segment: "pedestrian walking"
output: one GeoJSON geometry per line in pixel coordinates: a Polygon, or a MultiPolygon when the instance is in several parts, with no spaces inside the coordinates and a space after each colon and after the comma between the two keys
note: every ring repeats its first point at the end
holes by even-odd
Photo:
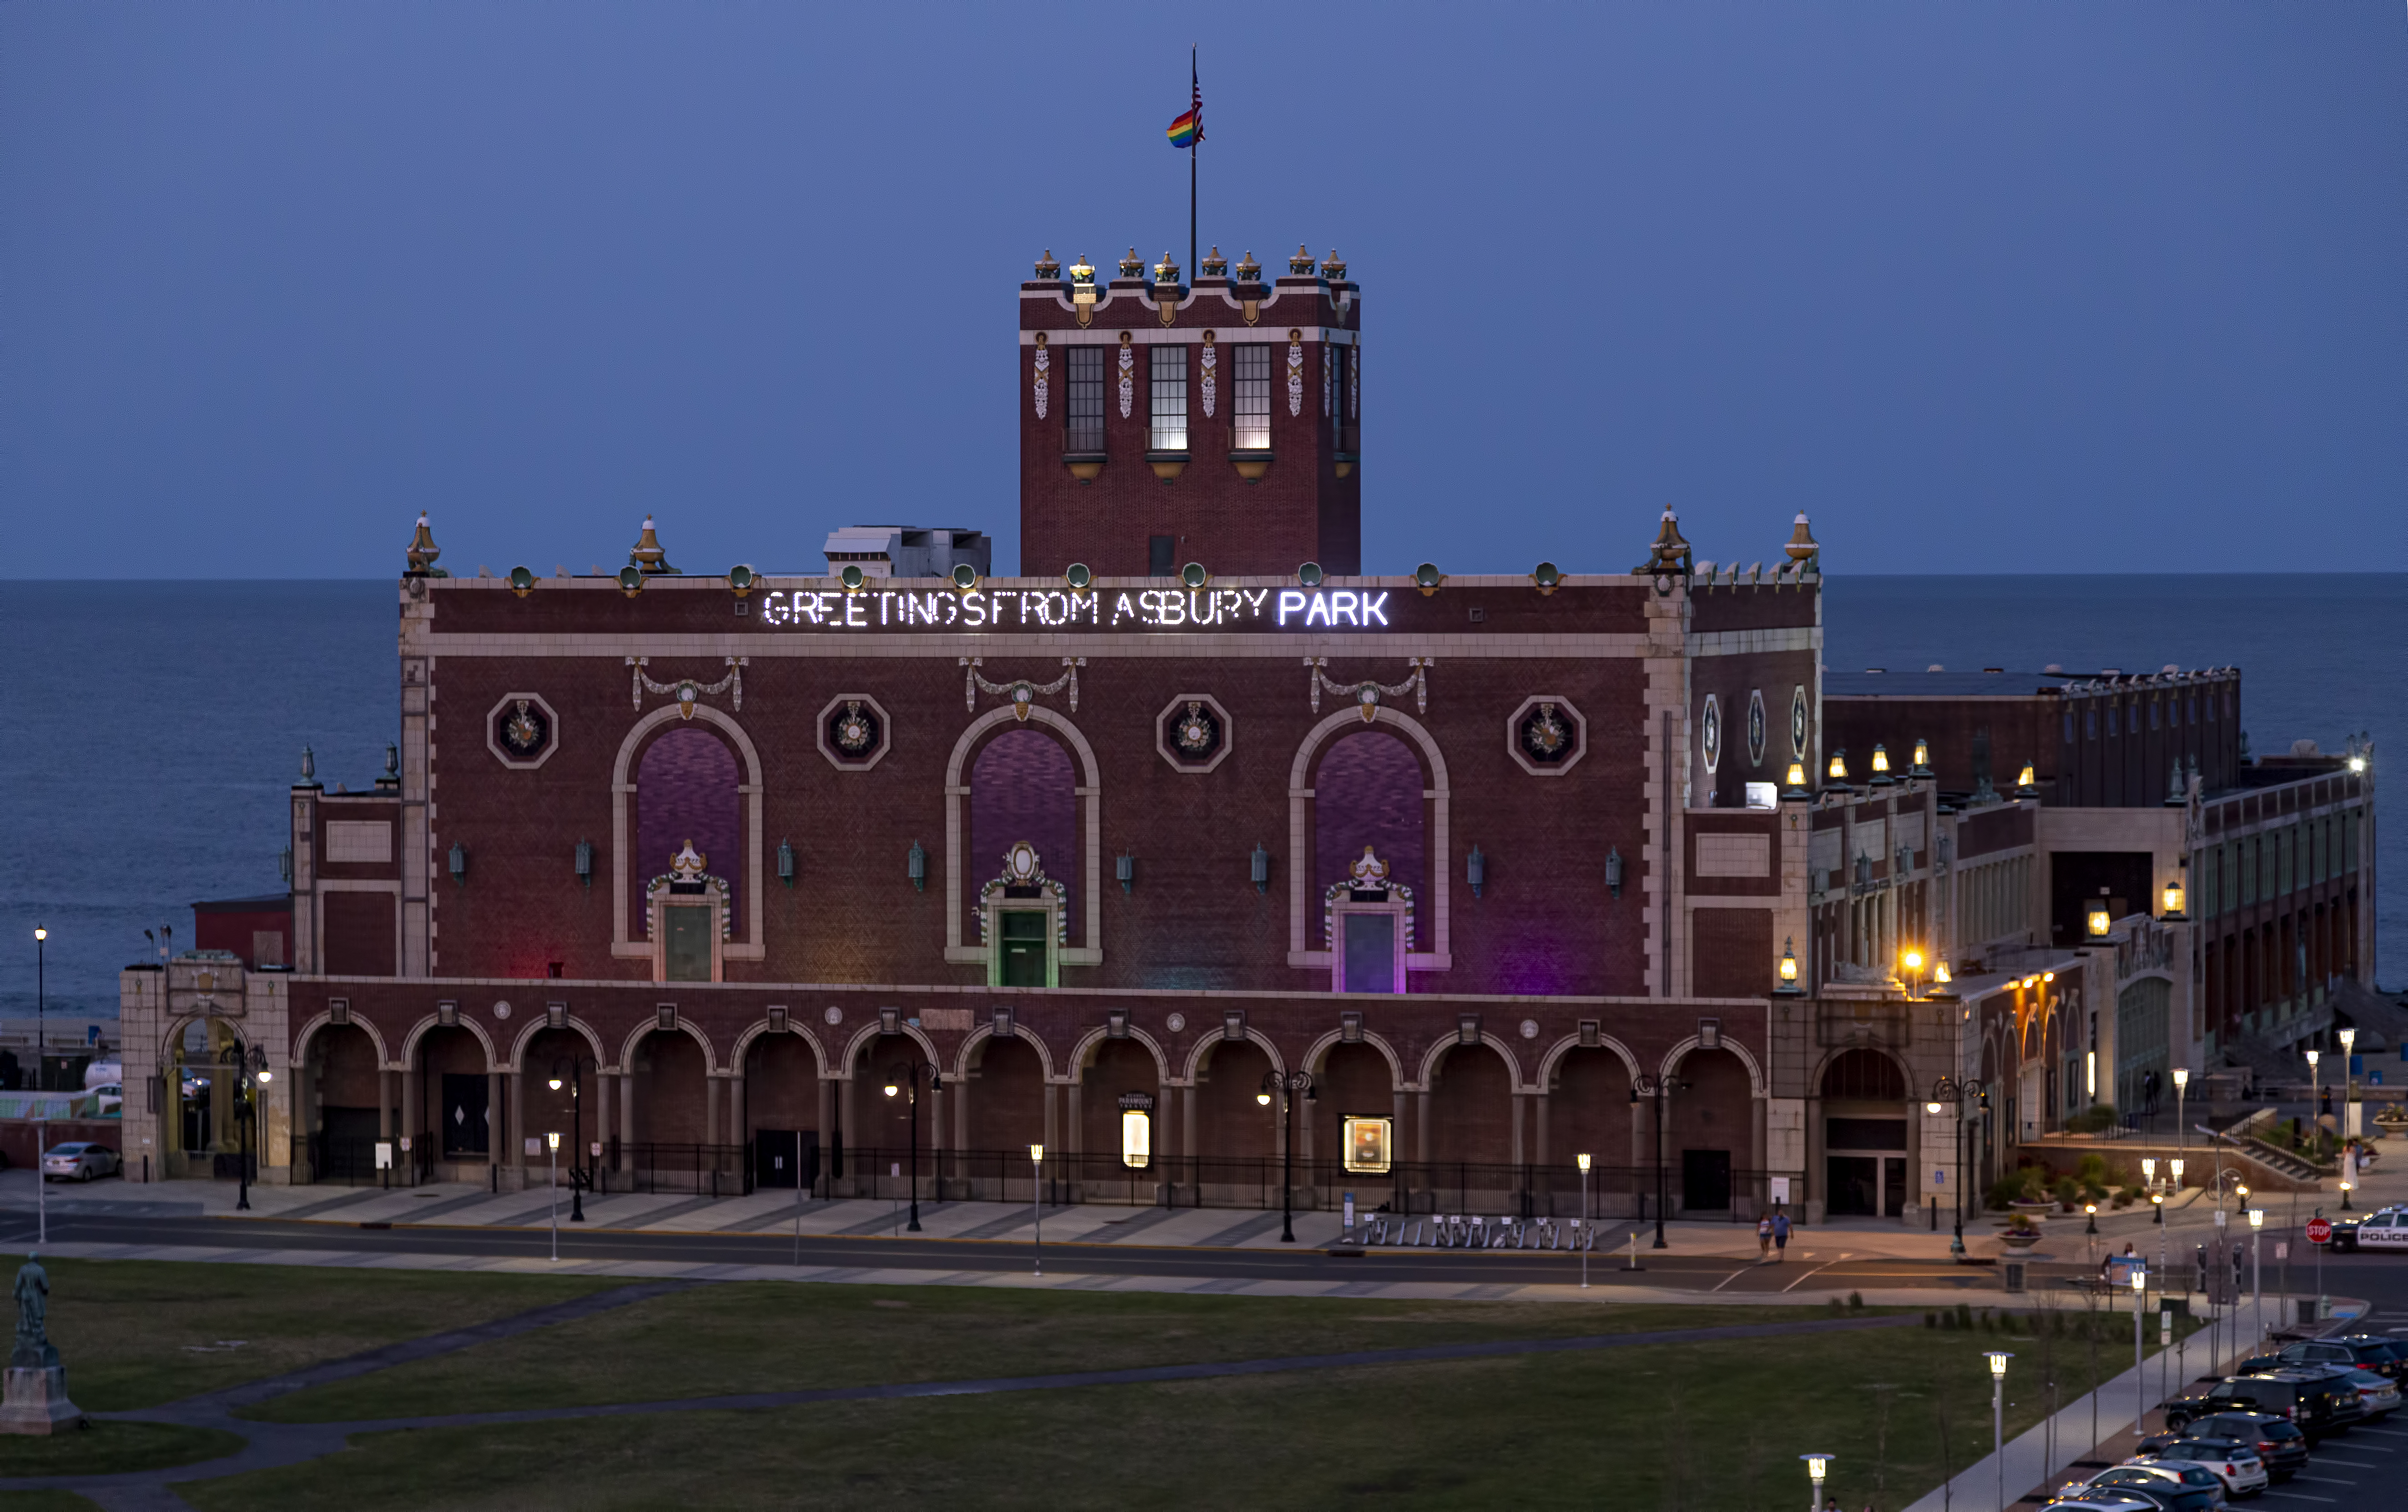
{"type": "Polygon", "coordinates": [[[1771,1236],[1775,1250],[1776,1262],[1785,1260],[1785,1248],[1790,1234],[1790,1222],[1785,1213],[1777,1213],[1772,1220],[1771,1236]]]}
{"type": "Polygon", "coordinates": [[[1769,1259],[1773,1233],[1773,1219],[1768,1215],[1759,1219],[1756,1232],[1759,1243],[1759,1261],[1769,1259]]]}

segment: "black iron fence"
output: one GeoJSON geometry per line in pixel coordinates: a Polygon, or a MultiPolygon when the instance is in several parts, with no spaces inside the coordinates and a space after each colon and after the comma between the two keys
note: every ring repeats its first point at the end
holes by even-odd
{"type": "MultiPolygon", "coordinates": [[[[1295,1207],[1336,1209],[1351,1192],[1358,1213],[1423,1214],[1495,1213],[1531,1218],[1577,1218],[1584,1212],[1583,1174],[1574,1163],[1397,1163],[1384,1172],[1348,1170],[1341,1161],[1297,1159],[1289,1170],[1279,1157],[1158,1157],[1142,1168],[1131,1168],[1113,1154],[1046,1151],[1041,1168],[1023,1149],[917,1152],[917,1193],[923,1200],[1038,1201],[1048,1206],[1091,1202],[1179,1207],[1279,1208],[1284,1179],[1292,1179],[1295,1207]]],[[[1770,1174],[1718,1166],[1691,1170],[1671,1166],[1594,1166],[1585,1176],[1585,1211],[1594,1218],[1651,1220],[1661,1214],[1750,1223],[1772,1207],[1770,1174]]],[[[906,1148],[867,1147],[832,1152],[820,1170],[815,1189],[822,1197],[906,1198],[913,1193],[914,1155],[906,1148]]]]}

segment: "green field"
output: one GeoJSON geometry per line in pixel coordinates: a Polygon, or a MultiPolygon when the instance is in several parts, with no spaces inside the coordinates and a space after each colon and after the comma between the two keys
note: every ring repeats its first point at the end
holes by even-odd
{"type": "MultiPolygon", "coordinates": [[[[2086,1391],[2092,1346],[2054,1327],[1937,1328],[1918,1314],[1906,1327],[1115,1386],[635,1415],[356,1434],[350,1450],[290,1468],[179,1482],[179,1492],[200,1508],[628,1507],[872,1506],[1484,1506],[1528,1500],[1620,1507],[1780,1507],[1805,1494],[1799,1451],[1838,1454],[1832,1489],[1846,1507],[1900,1508],[1989,1448],[1988,1347],[2014,1349],[2008,1430],[2037,1420],[2051,1376],[2063,1402],[2086,1391]]],[[[1832,1314],[1800,1307],[1627,1305],[1610,1302],[1468,1304],[937,1287],[901,1288],[749,1282],[695,1286],[596,1315],[271,1400],[255,1416],[280,1422],[338,1422],[891,1383],[958,1380],[1455,1343],[1801,1321],[1832,1314]]],[[[62,1262],[52,1267],[57,1337],[86,1407],[150,1405],[624,1282],[448,1273],[62,1262]]],[[[111,1423],[64,1440],[0,1440],[0,1476],[127,1469],[216,1452],[166,1428],[111,1423]]],[[[2098,1349],[2102,1374],[2128,1361],[2129,1336],[2107,1319],[2098,1349]]],[[[75,1502],[0,1500],[0,1511],[75,1502]]]]}

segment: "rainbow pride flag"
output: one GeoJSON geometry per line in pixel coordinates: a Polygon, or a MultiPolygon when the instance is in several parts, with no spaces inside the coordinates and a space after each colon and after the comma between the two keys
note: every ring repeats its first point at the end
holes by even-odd
{"type": "Polygon", "coordinates": [[[1167,133],[1169,143],[1176,149],[1192,148],[1200,137],[1201,107],[1199,101],[1195,107],[1173,121],[1168,127],[1167,133]]]}

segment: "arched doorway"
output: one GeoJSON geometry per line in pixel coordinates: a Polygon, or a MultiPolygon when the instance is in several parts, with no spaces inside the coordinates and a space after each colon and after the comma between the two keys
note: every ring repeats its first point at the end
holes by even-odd
{"type": "Polygon", "coordinates": [[[1352,992],[1404,992],[1407,951],[1432,948],[1416,939],[1431,900],[1424,796],[1428,782],[1419,757],[1407,742],[1386,729],[1372,728],[1343,735],[1324,745],[1313,764],[1312,892],[1328,924],[1312,948],[1332,951],[1334,990],[1352,992]]]}
{"type": "Polygon", "coordinates": [[[692,1035],[679,1029],[652,1029],[636,1042],[623,1084],[623,1129],[620,1133],[620,1154],[624,1169],[637,1191],[715,1193],[725,1191],[731,1178],[737,1177],[726,1148],[715,1140],[716,1089],[703,1048],[692,1035]]]}
{"type": "Polygon", "coordinates": [[[1034,1042],[1021,1034],[1007,1037],[985,1036],[970,1050],[966,1086],[956,1106],[961,1110],[967,1197],[972,1200],[1001,1201],[1025,1200],[1034,1172],[1026,1153],[1028,1146],[1047,1143],[1043,1061],[1034,1042]]]}
{"type": "Polygon", "coordinates": [[[1314,1074],[1318,1091],[1314,1102],[1299,1104],[1298,1184],[1324,1189],[1317,1201],[1331,1207],[1342,1205],[1341,1191],[1354,1191],[1359,1210],[1376,1210],[1384,1205],[1401,1213],[1397,1182],[1403,1174],[1396,1080],[1388,1058],[1370,1043],[1340,1043],[1329,1046],[1314,1074]],[[1351,1166],[1347,1120],[1383,1120],[1384,1137],[1376,1141],[1388,1162],[1386,1171],[1351,1166]]]}
{"type": "Polygon", "coordinates": [[[1619,1054],[1604,1047],[1581,1047],[1568,1050],[1555,1063],[1545,1100],[1545,1164],[1550,1170],[1549,1188],[1557,1214],[1577,1214],[1580,1189],[1577,1156],[1587,1152],[1593,1160],[1588,1189],[1592,1215],[1626,1215],[1637,1212],[1635,1193],[1645,1189],[1644,1183],[1634,1184],[1630,1081],[1627,1066],[1619,1054]]]}
{"type": "Polygon", "coordinates": [[[1106,1038],[1095,1045],[1089,1064],[1080,1070],[1082,1200],[1122,1200],[1137,1204],[1159,1201],[1164,1163],[1160,1158],[1161,1090],[1158,1067],[1151,1051],[1136,1040],[1106,1038]],[[1127,1162],[1140,1151],[1125,1149],[1124,1101],[1144,1100],[1145,1126],[1144,1164],[1134,1166],[1127,1162]]]}
{"type": "Polygon", "coordinates": [[[1469,1212],[1515,1205],[1521,1183],[1514,1161],[1512,1072],[1502,1053],[1488,1044],[1450,1046],[1434,1068],[1425,1103],[1429,1190],[1443,1211],[1469,1212]]]}
{"type": "Polygon", "coordinates": [[[1276,1205],[1280,1190],[1278,1105],[1259,1104],[1255,1098],[1273,1064],[1264,1048],[1251,1040],[1213,1041],[1198,1064],[1188,1100],[1194,1111],[1195,1142],[1187,1147],[1197,1152],[1195,1166],[1199,1191],[1197,1205],[1276,1205]]]}
{"type": "Polygon", "coordinates": [[[305,1130],[310,1181],[363,1184],[376,1180],[375,1146],[389,1125],[391,1114],[384,1103],[384,1079],[373,1038],[358,1024],[327,1025],[309,1039],[301,1074],[308,1112],[305,1130]]]}
{"type": "Polygon", "coordinates": [[[970,767],[966,908],[975,912],[989,958],[989,981],[996,986],[1058,986],[1061,948],[1088,945],[1079,920],[1079,837],[1077,781],[1071,752],[1044,727],[1019,726],[1001,730],[981,746],[970,767]]]}
{"type": "Polygon", "coordinates": [[[741,1129],[755,1187],[815,1191],[824,1166],[820,1145],[817,1059],[809,1041],[798,1033],[769,1033],[755,1036],[746,1048],[741,1068],[741,1129]]]}
{"type": "Polygon", "coordinates": [[[1666,1109],[1666,1156],[1672,1196],[1680,1212],[1720,1213],[1730,1211],[1740,1179],[1750,1163],[1754,1127],[1753,1083],[1745,1063],[1727,1049],[1694,1048],[1682,1058],[1673,1075],[1680,1083],[1666,1109]]]}
{"type": "Polygon", "coordinates": [[[735,753],[709,725],[681,724],[663,731],[644,748],[638,767],[632,938],[652,940],[656,980],[722,980],[722,946],[732,934],[738,906],[737,879],[742,875],[742,830],[738,766],[735,753]]]}
{"type": "Polygon", "coordinates": [[[913,1177],[913,1146],[916,1139],[919,1194],[924,1200],[934,1195],[935,1153],[940,1145],[943,1126],[940,1112],[948,1094],[930,1089],[929,1060],[918,1040],[907,1034],[879,1034],[866,1040],[855,1053],[850,1077],[846,1168],[852,1195],[882,1198],[908,1195],[913,1177]]]}
{"type": "Polygon", "coordinates": [[[1828,1216],[1901,1217],[1909,1197],[1910,1144],[1906,1077],[1898,1062],[1886,1052],[1866,1046],[1842,1051],[1827,1063],[1820,1084],[1826,1164],[1826,1211],[1828,1216]]]}
{"type": "Polygon", "coordinates": [[[540,1188],[556,1166],[560,1184],[572,1184],[577,1171],[595,1168],[594,1146],[604,1138],[600,1083],[592,1063],[597,1060],[591,1043],[577,1029],[542,1029],[528,1040],[522,1054],[519,1086],[520,1127],[510,1132],[514,1137],[560,1135],[556,1163],[549,1148],[542,1157],[528,1157],[530,1184],[540,1188]]]}

